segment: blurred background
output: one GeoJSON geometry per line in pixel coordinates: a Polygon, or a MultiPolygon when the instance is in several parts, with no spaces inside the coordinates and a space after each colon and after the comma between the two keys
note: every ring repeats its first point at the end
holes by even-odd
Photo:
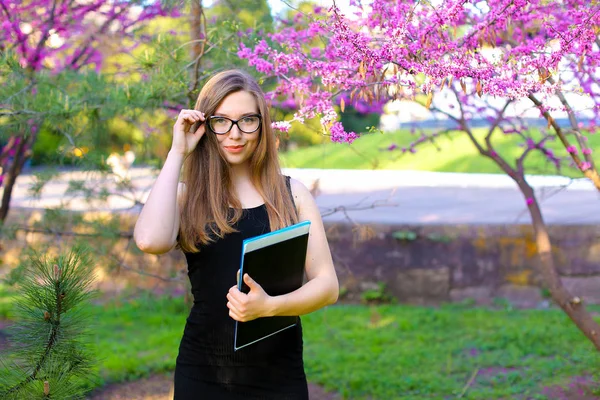
{"type": "MultiPolygon", "coordinates": [[[[335,99],[336,120],[359,137],[350,144],[333,142],[319,115],[277,132],[283,172],[303,182],[312,192],[322,212],[341,287],[339,303],[303,317],[306,368],[312,399],[600,399],[594,328],[583,329],[557,305],[555,275],[570,294],[566,302],[575,310],[584,301],[592,322],[598,318],[600,299],[600,250],[598,186],[583,170],[560,140],[548,141],[545,152],[523,158],[531,137],[557,136],[550,130],[569,129],[573,122],[568,113],[557,113],[551,122],[528,104],[517,103],[512,110],[526,130],[494,137],[493,150],[484,154],[473,143],[486,137],[492,123],[484,111],[469,118],[469,136],[451,117],[439,118],[423,95],[414,99],[358,99],[342,93],[335,99]],[[521,175],[507,174],[498,156],[521,175]],[[552,269],[543,261],[548,253],[553,259],[552,269]]],[[[308,16],[326,14],[332,1],[234,0],[192,1],[4,1],[2,5],[0,47],[0,218],[2,225],[0,248],[0,348],[5,365],[0,375],[1,398],[171,399],[172,374],[185,321],[191,302],[185,259],[179,249],[160,256],[141,253],[131,238],[136,218],[170,149],[172,127],[181,108],[193,108],[200,89],[213,72],[239,67],[253,74],[267,93],[280,85],[278,77],[263,73],[238,55],[241,42],[252,47],[308,16]],[[65,293],[73,302],[61,306],[65,293]]],[[[600,148],[593,112],[577,114],[585,141],[578,142],[584,159],[600,148]]],[[[299,107],[293,99],[274,96],[271,100],[273,121],[291,121],[299,107]]],[[[454,100],[442,96],[433,103],[443,113],[460,107],[454,100]]],[[[354,1],[335,1],[340,10],[350,14],[354,1]]],[[[324,50],[328,43],[317,40],[310,47],[324,50]]],[[[589,99],[571,100],[585,110],[589,99]]],[[[591,86],[593,106],[599,88],[591,86]]]]}

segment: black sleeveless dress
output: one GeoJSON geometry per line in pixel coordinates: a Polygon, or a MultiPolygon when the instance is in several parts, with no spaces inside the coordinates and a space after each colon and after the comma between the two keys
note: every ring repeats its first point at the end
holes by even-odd
{"type": "MultiPolygon", "coordinates": [[[[271,231],[265,204],[254,208],[244,209],[242,217],[235,226],[238,231],[201,248],[199,253],[185,253],[195,303],[187,319],[176,362],[174,400],[198,400],[202,399],[219,400],[308,400],[308,391],[303,362],[303,351],[302,328],[300,322],[295,326],[254,344],[234,352],[234,332],[235,322],[229,315],[226,296],[230,288],[236,284],[236,276],[240,263],[242,240],[271,231]]],[[[286,183],[291,196],[290,178],[286,176],[286,183]]]]}

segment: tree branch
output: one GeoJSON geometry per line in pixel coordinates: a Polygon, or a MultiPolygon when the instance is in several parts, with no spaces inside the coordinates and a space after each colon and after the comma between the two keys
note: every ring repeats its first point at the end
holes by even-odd
{"type": "MultiPolygon", "coordinates": [[[[569,148],[571,146],[565,134],[562,129],[550,114],[544,107],[542,103],[536,98],[534,94],[529,94],[528,98],[536,105],[544,117],[553,128],[556,134],[565,148],[569,148]]],[[[581,169],[582,161],[577,154],[571,152],[571,157],[572,157],[577,166],[577,167],[581,169]]]]}
{"type": "Polygon", "coordinates": [[[178,277],[174,278],[169,278],[158,275],[141,270],[132,267],[126,264],[113,255],[111,258],[118,263],[120,267],[126,270],[137,274],[154,278],[162,281],[169,282],[184,282],[184,280],[178,277]]]}
{"type": "Polygon", "coordinates": [[[516,159],[517,170],[520,176],[524,176],[525,171],[524,170],[524,161],[529,152],[535,149],[539,149],[540,150],[545,154],[547,153],[543,150],[544,141],[545,142],[551,138],[551,136],[550,135],[546,135],[541,141],[537,143],[532,147],[528,146],[517,160],[516,159]]]}
{"type": "MultiPolygon", "coordinates": [[[[478,141],[468,125],[465,118],[465,114],[463,105],[458,96],[457,91],[454,86],[450,88],[454,94],[459,105],[460,112],[461,112],[459,121],[463,131],[464,131],[480,153],[484,156],[490,158],[496,162],[504,172],[517,182],[524,181],[524,177],[517,175],[517,171],[513,168],[496,152],[492,154],[493,148],[491,145],[491,140],[489,132],[485,139],[488,150],[484,149],[482,145],[478,141]]],[[[500,115],[507,109],[508,102],[502,110],[500,115]]]]}
{"type": "Polygon", "coordinates": [[[376,200],[371,204],[367,206],[359,207],[359,205],[369,197],[366,197],[355,205],[350,207],[344,206],[337,206],[333,208],[327,209],[321,213],[321,217],[325,217],[340,212],[344,213],[344,214],[349,221],[356,225],[356,223],[348,216],[347,211],[359,211],[363,210],[372,209],[383,206],[396,207],[400,204],[390,203],[386,203],[380,204],[380,203],[389,201],[389,197],[385,200],[376,200]]]}
{"type": "Polygon", "coordinates": [[[489,149],[492,149],[491,141],[491,137],[494,131],[499,124],[502,120],[505,112],[512,100],[507,100],[505,104],[501,110],[499,111],[495,120],[490,127],[488,133],[485,138],[485,141],[488,146],[489,149]]]}
{"type": "MultiPolygon", "coordinates": [[[[22,231],[28,233],[35,233],[50,234],[54,235],[58,237],[66,236],[71,237],[88,237],[92,238],[105,237],[105,235],[101,233],[83,233],[71,231],[64,231],[48,228],[38,228],[27,226],[14,226],[10,228],[7,228],[16,231],[22,231]]],[[[120,238],[125,238],[129,239],[133,238],[133,232],[119,232],[114,235],[120,238]]]]}
{"type": "MultiPolygon", "coordinates": [[[[564,106],[568,116],[570,124],[572,128],[578,142],[579,146],[582,150],[586,148],[586,146],[582,136],[573,110],[561,90],[557,90],[556,94],[560,101],[564,106]]],[[[586,161],[590,163],[592,169],[595,169],[594,161],[591,155],[584,153],[584,157],[586,161]]],[[[549,76],[548,81],[551,85],[555,83],[553,78],[549,76]]]]}
{"type": "Polygon", "coordinates": [[[103,33],[108,27],[111,23],[128,9],[127,7],[122,7],[119,11],[105,21],[98,30],[89,36],[86,43],[82,45],[79,53],[72,59],[70,64],[73,68],[77,70],[85,64],[82,64],[76,67],[76,64],[79,60],[86,52],[90,47],[95,39],[95,35],[103,33]]]}

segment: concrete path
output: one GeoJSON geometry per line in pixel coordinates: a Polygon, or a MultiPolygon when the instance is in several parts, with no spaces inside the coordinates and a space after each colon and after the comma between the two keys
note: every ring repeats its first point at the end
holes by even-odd
{"type": "MultiPolygon", "coordinates": [[[[323,213],[325,221],[338,221],[348,217],[356,222],[426,224],[529,224],[529,216],[524,198],[512,180],[505,175],[444,173],[411,171],[390,171],[288,170],[289,174],[302,181],[310,187],[319,178],[320,193],[317,197],[317,202],[323,213]],[[347,216],[342,212],[330,213],[341,205],[355,209],[347,212],[347,216]]],[[[600,224],[600,194],[587,179],[572,180],[563,177],[545,176],[532,176],[527,179],[535,189],[547,223],[552,224],[600,224]]]]}
{"type": "MultiPolygon", "coordinates": [[[[505,175],[444,173],[414,171],[358,170],[284,169],[284,173],[303,182],[309,188],[315,187],[315,198],[326,221],[340,221],[348,218],[358,223],[409,224],[520,224],[529,222],[525,200],[511,180],[505,175]]],[[[535,188],[548,224],[600,224],[600,194],[587,179],[572,180],[553,176],[532,176],[527,179],[535,188]]],[[[65,172],[46,186],[40,199],[33,199],[26,192],[34,177],[27,172],[18,178],[11,203],[12,207],[54,207],[70,199],[65,194],[69,179],[84,179],[95,184],[107,183],[88,173],[76,172],[65,172]]],[[[138,211],[131,199],[145,200],[157,173],[147,168],[132,168],[129,173],[136,192],[109,197],[108,205],[99,208],[106,209],[138,211]]],[[[68,203],[68,208],[81,210],[89,206],[76,197],[68,203]]]]}

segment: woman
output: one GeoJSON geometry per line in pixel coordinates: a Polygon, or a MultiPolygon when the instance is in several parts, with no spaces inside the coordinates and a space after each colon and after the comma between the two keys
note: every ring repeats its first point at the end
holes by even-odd
{"type": "Polygon", "coordinates": [[[185,253],[194,299],[194,304],[186,323],[177,358],[175,376],[175,399],[308,399],[307,383],[303,365],[301,324],[234,352],[233,339],[235,321],[249,321],[260,317],[302,315],[336,302],[338,295],[338,283],[319,211],[311,194],[301,182],[281,175],[274,135],[264,95],[256,82],[243,71],[232,70],[219,73],[211,78],[202,89],[193,110],[182,110],[174,126],[172,147],[136,223],[134,238],[141,251],[156,254],[166,253],[176,245],[185,253]],[[242,240],[288,226],[302,220],[311,220],[305,269],[307,281],[300,289],[285,295],[270,296],[246,273],[242,278],[251,290],[247,295],[236,289],[242,240]],[[177,182],[183,165],[183,182],[177,182]]]}

